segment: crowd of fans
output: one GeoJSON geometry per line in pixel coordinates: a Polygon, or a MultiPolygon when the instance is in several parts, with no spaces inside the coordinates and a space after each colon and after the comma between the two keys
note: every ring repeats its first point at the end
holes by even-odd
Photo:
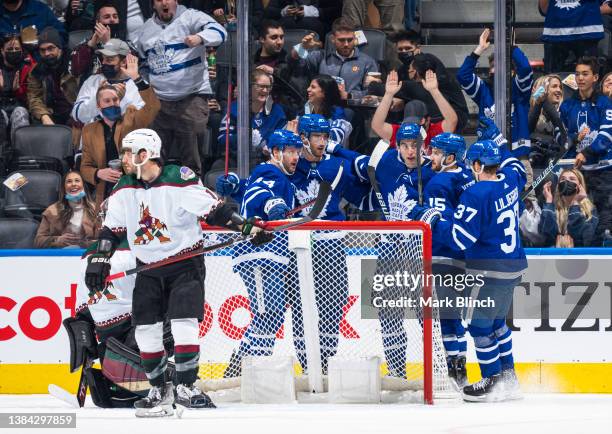
{"type": "MultiPolygon", "coordinates": [[[[228,96],[230,66],[216,64],[216,55],[236,27],[236,2],[232,0],[72,0],[45,2],[37,0],[4,0],[0,6],[0,141],[2,178],[24,168],[15,162],[16,131],[29,125],[63,125],[71,128],[74,157],[64,167],[59,199],[35,219],[42,220],[35,240],[36,247],[82,247],[94,236],[94,218],[122,172],[117,164],[122,138],[134,129],[150,127],[162,137],[164,160],[176,160],[202,176],[222,166],[227,139],[230,146],[230,165],[236,160],[237,86],[228,96]],[[80,41],[68,43],[74,35],[84,35],[80,41]]],[[[367,154],[381,137],[393,143],[401,122],[408,120],[422,124],[427,132],[423,150],[437,133],[450,132],[504,140],[493,122],[495,106],[492,87],[496,64],[490,49],[490,29],[484,30],[475,48],[456,72],[426,50],[418,31],[418,0],[251,0],[253,34],[258,35],[252,51],[251,88],[251,165],[268,158],[266,142],[274,130],[288,126],[304,113],[319,113],[330,120],[332,141],[367,154]],[[375,59],[362,50],[368,35],[357,30],[373,24],[369,19],[370,2],[379,11],[380,23],[375,23],[387,36],[384,59],[375,59]],[[286,31],[304,30],[304,37],[294,46],[285,45],[286,31]],[[470,116],[468,98],[478,105],[478,113],[470,116]],[[480,56],[488,56],[483,75],[478,66],[480,56]]],[[[570,15],[558,2],[539,0],[537,6],[544,19],[542,39],[544,46],[543,70],[533,69],[540,59],[529,59],[518,46],[513,47],[512,120],[511,141],[506,144],[527,168],[531,180],[570,143],[563,168],[526,198],[520,222],[525,245],[551,247],[601,246],[611,243],[612,209],[612,75],[607,71],[609,59],[598,57],[597,46],[609,24],[610,1],[576,2],[570,15]]]]}

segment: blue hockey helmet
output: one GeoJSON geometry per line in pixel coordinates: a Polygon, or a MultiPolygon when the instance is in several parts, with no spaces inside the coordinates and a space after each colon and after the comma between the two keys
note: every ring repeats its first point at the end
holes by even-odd
{"type": "Polygon", "coordinates": [[[431,141],[430,147],[439,149],[443,151],[445,155],[455,154],[455,160],[459,162],[465,158],[466,146],[464,138],[462,136],[452,133],[445,132],[435,136],[431,141]]]}
{"type": "Polygon", "coordinates": [[[480,140],[471,145],[467,151],[466,159],[470,165],[477,161],[478,161],[484,166],[494,166],[501,163],[502,157],[500,148],[491,140],[480,140]]]}
{"type": "Polygon", "coordinates": [[[274,131],[267,141],[267,146],[271,151],[273,148],[277,148],[282,151],[287,147],[293,147],[299,149],[303,147],[303,143],[301,139],[298,135],[291,131],[282,129],[274,131]]]}
{"type": "Polygon", "coordinates": [[[323,116],[319,114],[305,114],[299,118],[298,125],[298,134],[304,134],[308,137],[312,133],[322,133],[329,134],[331,129],[329,121],[323,116]]]}
{"type": "Polygon", "coordinates": [[[421,127],[415,123],[409,123],[405,122],[401,124],[401,125],[396,134],[396,142],[398,146],[402,140],[415,140],[419,137],[421,127]]]}

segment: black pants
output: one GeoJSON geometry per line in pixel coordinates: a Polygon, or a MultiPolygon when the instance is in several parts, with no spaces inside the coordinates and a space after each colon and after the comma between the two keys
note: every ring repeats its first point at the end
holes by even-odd
{"type": "Polygon", "coordinates": [[[612,232],[612,170],[606,170],[604,171],[584,171],[585,179],[589,195],[590,195],[597,210],[599,218],[599,223],[596,230],[593,242],[593,246],[601,248],[606,228],[612,232]]]}
{"type": "Polygon", "coordinates": [[[597,56],[597,50],[598,40],[578,40],[574,41],[566,41],[559,43],[545,43],[545,50],[544,67],[545,73],[556,73],[566,71],[574,71],[575,66],[578,59],[583,56],[597,56]],[[572,61],[568,61],[572,52],[573,54],[572,61]]]}

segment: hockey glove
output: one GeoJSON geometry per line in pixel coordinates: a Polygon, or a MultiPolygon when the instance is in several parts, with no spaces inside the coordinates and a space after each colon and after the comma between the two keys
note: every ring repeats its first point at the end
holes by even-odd
{"type": "Polygon", "coordinates": [[[85,283],[89,290],[93,292],[101,292],[105,287],[105,281],[109,274],[111,266],[110,263],[110,257],[104,254],[96,253],[89,257],[85,275],[85,283]]]}
{"type": "Polygon", "coordinates": [[[433,228],[438,221],[441,217],[441,213],[434,208],[425,207],[417,205],[411,210],[408,216],[411,220],[416,220],[421,221],[428,224],[433,228]]]}
{"type": "Polygon", "coordinates": [[[268,200],[266,204],[266,208],[270,207],[267,211],[268,216],[268,220],[284,220],[287,214],[290,210],[283,200],[279,198],[273,198],[268,200]]]}
{"type": "Polygon", "coordinates": [[[227,178],[223,175],[219,176],[216,181],[216,190],[219,195],[224,196],[229,196],[236,193],[238,191],[240,182],[238,175],[232,172],[229,172],[227,178]]]}
{"type": "Polygon", "coordinates": [[[241,231],[242,235],[251,235],[253,236],[250,240],[253,245],[256,246],[262,245],[273,240],[274,238],[274,233],[265,230],[255,225],[256,221],[254,218],[248,218],[243,224],[241,231]]]}

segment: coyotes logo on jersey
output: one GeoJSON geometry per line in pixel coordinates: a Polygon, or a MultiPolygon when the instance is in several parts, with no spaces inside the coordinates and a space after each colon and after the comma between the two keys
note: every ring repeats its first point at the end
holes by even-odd
{"type": "Polygon", "coordinates": [[[162,243],[171,242],[170,238],[164,235],[163,230],[167,230],[166,224],[157,218],[153,217],[150,212],[149,207],[141,203],[140,208],[140,218],[139,222],[140,229],[135,232],[136,237],[134,241],[134,245],[145,245],[157,238],[161,244],[162,243]]]}

